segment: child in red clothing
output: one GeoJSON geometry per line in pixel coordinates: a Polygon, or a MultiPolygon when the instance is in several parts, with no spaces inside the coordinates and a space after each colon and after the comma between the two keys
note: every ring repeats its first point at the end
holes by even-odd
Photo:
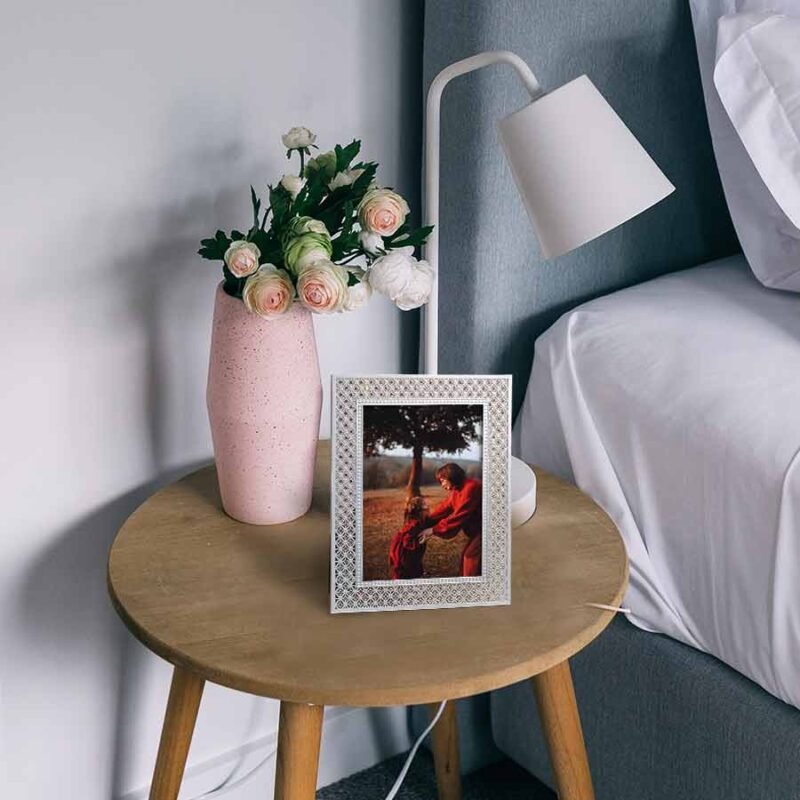
{"type": "Polygon", "coordinates": [[[419,535],[425,526],[425,521],[427,517],[427,508],[423,497],[411,497],[406,505],[404,516],[404,525],[392,538],[389,550],[389,563],[392,580],[419,578],[423,578],[423,559],[428,545],[420,541],[419,535]]]}

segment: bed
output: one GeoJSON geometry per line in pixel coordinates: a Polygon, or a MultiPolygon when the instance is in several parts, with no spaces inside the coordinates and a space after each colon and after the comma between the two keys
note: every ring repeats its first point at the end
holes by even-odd
{"type": "Polygon", "coordinates": [[[528,391],[515,428],[515,447],[522,456],[572,481],[597,500],[614,519],[625,541],[631,565],[631,578],[626,600],[634,625],[658,632],[714,655],[786,702],[800,708],[800,538],[797,534],[800,521],[800,294],[768,290],[755,280],[743,255],[665,276],[593,301],[567,314],[538,339],[528,391]]]}
{"type": "MultiPolygon", "coordinates": [[[[800,662],[800,536],[800,295],[763,288],[741,255],[664,276],[590,302],[566,314],[538,340],[527,394],[515,426],[515,447],[521,455],[570,480],[592,495],[615,520],[625,540],[632,569],[626,602],[636,627],[671,638],[624,634],[627,622],[600,643],[596,657],[608,659],[600,670],[591,658],[576,667],[584,680],[621,672],[626,683],[627,724],[633,714],[637,736],[649,729],[650,753],[641,744],[629,762],[636,776],[623,779],[644,797],[668,789],[679,796],[792,797],[800,795],[797,772],[786,785],[785,765],[799,750],[800,662]],[[662,745],[659,733],[674,727],[684,753],[677,770],[673,759],[653,770],[662,745]],[[676,714],[679,698],[694,707],[692,728],[676,714]],[[764,729],[759,734],[745,708],[762,713],[764,729]],[[718,762],[712,794],[703,767],[718,762]],[[628,654],[624,659],[611,645],[614,635],[628,654]],[[656,705],[639,704],[642,694],[654,695],[656,705]],[[720,661],[697,659],[695,651],[711,654],[720,661]],[[631,669],[631,654],[648,654],[631,669]],[[689,645],[673,656],[674,641],[689,645]],[[739,764],[749,764],[746,777],[739,774],[739,764]],[[763,690],[783,701],[765,699],[763,690]],[[627,642],[641,642],[633,652],[627,642]]],[[[496,698],[496,737],[500,745],[531,766],[531,736],[525,737],[517,704],[525,701],[516,690],[496,698]]],[[[605,699],[599,718],[587,720],[592,737],[607,735],[613,705],[605,699]]],[[[621,775],[606,775],[601,764],[597,778],[607,796],[624,797],[621,775]]]]}
{"type": "MultiPolygon", "coordinates": [[[[547,87],[587,72],[675,185],[674,195],[626,225],[554,262],[543,262],[498,148],[493,123],[525,102],[512,77],[472,75],[449,88],[443,103],[440,311],[440,365],[443,372],[513,373],[516,452],[576,481],[611,512],[626,539],[632,560],[631,621],[621,618],[573,663],[575,681],[598,798],[621,800],[689,798],[800,798],[800,682],[795,679],[800,629],[794,577],[799,565],[796,537],[800,479],[795,454],[800,442],[800,384],[798,296],[763,289],[748,271],[729,217],[712,150],[687,0],[660,0],[643,7],[635,0],[564,3],[497,0],[491,3],[427,0],[424,55],[426,82],[444,65],[478,51],[503,48],[519,52],[547,87]],[[741,389],[726,405],[726,386],[741,389]]],[[[545,781],[551,778],[528,686],[514,686],[460,709],[461,735],[473,763],[491,749],[479,736],[481,713],[490,714],[495,745],[545,781]]]]}

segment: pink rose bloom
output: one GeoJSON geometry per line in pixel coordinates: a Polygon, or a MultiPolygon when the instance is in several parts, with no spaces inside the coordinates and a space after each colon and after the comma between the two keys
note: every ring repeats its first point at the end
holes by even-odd
{"type": "Polygon", "coordinates": [[[286,271],[269,264],[265,264],[255,273],[247,279],[243,292],[243,302],[249,311],[265,318],[277,316],[286,312],[292,304],[295,292],[290,276],[286,271]]]}
{"type": "Polygon", "coordinates": [[[409,212],[409,208],[403,197],[388,189],[377,188],[368,191],[364,196],[358,207],[359,221],[363,230],[384,237],[393,235],[403,224],[409,212]]]}
{"type": "Polygon", "coordinates": [[[231,243],[224,255],[224,261],[228,269],[235,277],[240,278],[246,277],[254,273],[258,268],[259,259],[261,254],[259,248],[253,243],[242,240],[231,243]]]}
{"type": "Polygon", "coordinates": [[[306,307],[315,312],[325,314],[340,311],[346,302],[348,286],[348,274],[345,269],[328,260],[317,260],[302,269],[298,278],[297,289],[300,300],[306,307]]]}

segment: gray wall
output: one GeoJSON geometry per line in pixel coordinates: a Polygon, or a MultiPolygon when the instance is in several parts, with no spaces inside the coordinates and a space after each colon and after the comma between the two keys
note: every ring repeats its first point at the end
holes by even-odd
{"type": "Polygon", "coordinates": [[[582,301],[649,278],[736,252],[739,248],[725,208],[706,123],[687,0],[597,0],[582,2],[555,0],[427,0],[425,22],[424,71],[426,88],[435,74],[448,63],[483,50],[509,48],[525,58],[546,90],[586,72],[678,189],[663,203],[596,241],[551,262],[544,262],[500,149],[494,122],[525,104],[526,93],[509,67],[497,66],[458,79],[445,91],[443,105],[442,162],[440,371],[514,374],[515,411],[521,402],[530,369],[534,339],[562,313],[582,301]]]}
{"type": "MultiPolygon", "coordinates": [[[[202,235],[249,220],[248,187],[286,171],[279,135],[292,124],[307,124],[317,131],[322,145],[362,137],[367,155],[383,162],[383,177],[418,205],[422,4],[405,0],[323,2],[95,0],[5,2],[0,42],[0,95],[3,99],[0,285],[0,415],[2,422],[0,560],[0,795],[27,800],[139,798],[152,770],[169,677],[169,669],[130,638],[109,607],[105,587],[105,556],[117,526],[154,485],[211,455],[204,397],[213,293],[220,269],[194,255],[202,235]]],[[[207,790],[238,764],[255,762],[274,739],[276,704],[211,687],[204,699],[190,761],[188,796],[207,790]]],[[[379,298],[365,312],[318,320],[319,349],[326,390],[330,373],[397,371],[401,365],[401,314],[379,298]]],[[[321,779],[330,780],[406,746],[405,715],[402,710],[369,718],[362,712],[327,715],[321,779]]],[[[230,798],[269,797],[269,773],[230,798]]]]}

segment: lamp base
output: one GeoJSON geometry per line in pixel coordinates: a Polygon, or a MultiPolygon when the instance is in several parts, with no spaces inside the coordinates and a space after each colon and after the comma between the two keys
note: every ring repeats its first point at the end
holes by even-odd
{"type": "Polygon", "coordinates": [[[531,518],[536,509],[536,477],[532,469],[525,462],[513,456],[510,460],[511,508],[511,522],[512,528],[519,527],[531,518]]]}

